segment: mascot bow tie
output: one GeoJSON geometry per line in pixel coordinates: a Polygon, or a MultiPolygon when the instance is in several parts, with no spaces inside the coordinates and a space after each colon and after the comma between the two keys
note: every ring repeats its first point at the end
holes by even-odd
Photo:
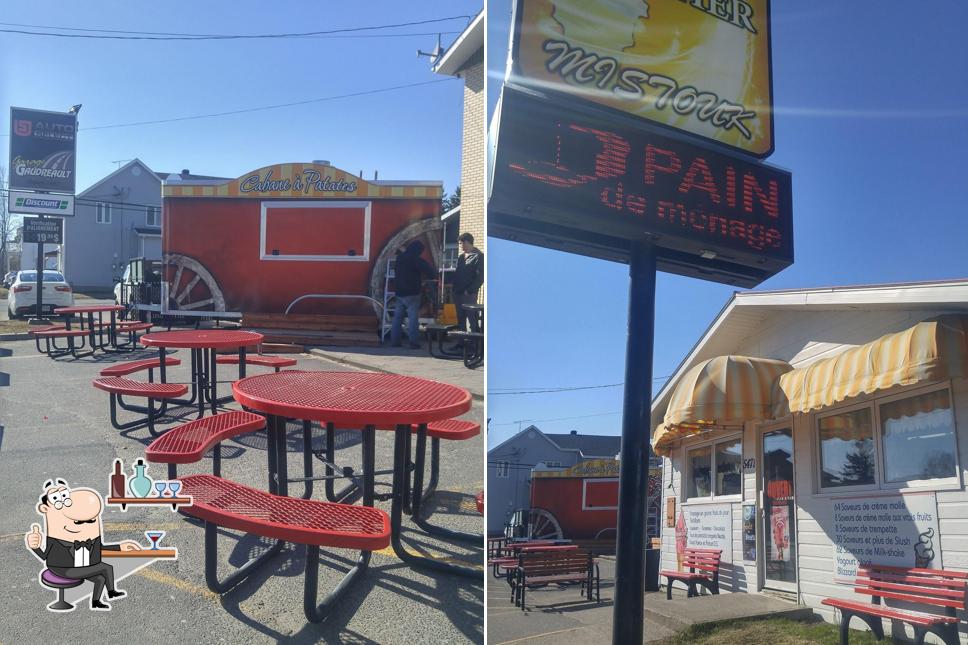
{"type": "Polygon", "coordinates": [[[79,541],[75,540],[73,544],[74,548],[78,549],[83,547],[89,550],[92,550],[94,541],[91,539],[84,541],[79,541]]]}

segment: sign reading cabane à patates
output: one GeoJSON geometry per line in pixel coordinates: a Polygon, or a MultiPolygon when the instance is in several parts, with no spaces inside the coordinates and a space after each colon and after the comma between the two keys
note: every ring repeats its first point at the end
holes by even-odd
{"type": "Polygon", "coordinates": [[[296,163],[287,163],[267,166],[221,183],[168,180],[163,188],[163,196],[168,197],[221,197],[262,199],[267,198],[361,198],[384,199],[431,199],[440,197],[442,188],[425,182],[368,182],[343,170],[328,165],[296,163]]]}
{"type": "Polygon", "coordinates": [[[620,463],[618,460],[586,460],[564,470],[532,471],[532,477],[542,477],[546,478],[551,477],[563,478],[570,477],[619,477],[620,463]]]}

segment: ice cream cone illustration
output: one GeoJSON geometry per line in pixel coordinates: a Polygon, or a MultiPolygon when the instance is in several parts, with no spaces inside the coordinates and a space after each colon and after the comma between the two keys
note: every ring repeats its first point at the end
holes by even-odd
{"type": "Polygon", "coordinates": [[[686,548],[688,535],[684,516],[684,512],[680,510],[679,518],[676,524],[676,532],[675,530],[676,540],[677,570],[681,571],[683,567],[684,552],[686,548]]]}
{"type": "Polygon", "coordinates": [[[919,535],[918,542],[914,547],[915,555],[915,568],[927,568],[934,558],[935,554],[933,548],[933,539],[934,532],[931,527],[919,535]]]}

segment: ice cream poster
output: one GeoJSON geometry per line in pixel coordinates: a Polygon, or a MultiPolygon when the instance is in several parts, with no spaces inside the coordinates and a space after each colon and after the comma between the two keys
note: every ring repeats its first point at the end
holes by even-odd
{"type": "Polygon", "coordinates": [[[784,505],[771,507],[770,518],[770,529],[771,547],[769,555],[770,560],[788,562],[790,559],[790,517],[789,506],[785,504],[784,505]]]}
{"type": "Polygon", "coordinates": [[[858,564],[875,564],[904,567],[932,568],[939,569],[943,568],[936,498],[934,492],[902,495],[840,498],[832,500],[830,537],[834,543],[834,573],[836,582],[851,583],[856,576],[858,564]]]}

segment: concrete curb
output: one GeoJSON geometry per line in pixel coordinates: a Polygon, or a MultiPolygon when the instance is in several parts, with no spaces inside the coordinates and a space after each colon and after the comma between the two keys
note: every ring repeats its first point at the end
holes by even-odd
{"type": "MultiPolygon", "coordinates": [[[[358,361],[350,360],[329,353],[324,350],[316,348],[307,348],[307,353],[324,358],[333,362],[346,365],[360,369],[385,373],[394,373],[392,371],[358,361]]],[[[472,400],[484,402],[484,395],[479,393],[471,392],[472,400]]]]}
{"type": "Polygon", "coordinates": [[[29,340],[33,338],[30,334],[26,333],[11,333],[9,334],[0,334],[0,341],[8,341],[25,340],[29,340]]]}
{"type": "MultiPolygon", "coordinates": [[[[645,606],[645,618],[655,623],[678,632],[699,625],[712,625],[739,620],[751,620],[781,617],[793,620],[807,620],[813,616],[812,608],[800,605],[792,605],[788,608],[757,609],[739,612],[732,616],[728,610],[720,615],[709,618],[705,612],[696,612],[680,607],[665,607],[661,604],[653,603],[645,606]]],[[[720,594],[711,597],[719,599],[728,604],[730,594],[720,594]]],[[[686,600],[683,596],[677,596],[674,591],[674,598],[673,603],[678,599],[686,600]]],[[[699,596],[705,598],[711,596],[699,596]]]]}

